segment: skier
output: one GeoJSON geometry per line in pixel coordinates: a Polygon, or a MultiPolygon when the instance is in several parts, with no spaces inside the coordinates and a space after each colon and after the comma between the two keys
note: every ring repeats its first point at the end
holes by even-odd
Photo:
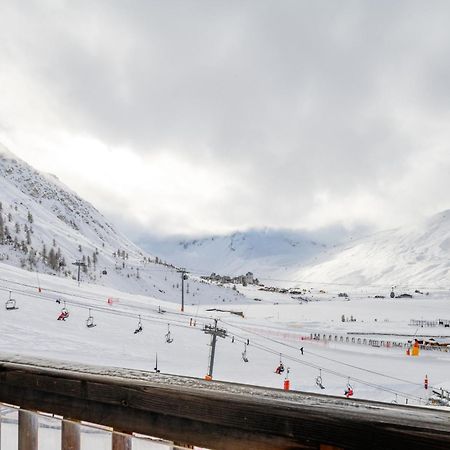
{"type": "Polygon", "coordinates": [[[300,349],[302,356],[304,353],[304,349],[302,346],[300,349]]]}

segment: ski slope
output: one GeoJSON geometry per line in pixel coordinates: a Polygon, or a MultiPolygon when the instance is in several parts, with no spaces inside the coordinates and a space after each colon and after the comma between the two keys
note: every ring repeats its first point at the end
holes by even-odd
{"type": "MultiPolygon", "coordinates": [[[[429,295],[411,299],[376,299],[366,297],[371,293],[359,291],[350,300],[333,297],[330,293],[316,293],[313,301],[300,303],[291,296],[258,291],[253,287],[246,287],[233,304],[220,301],[198,304],[186,304],[185,312],[181,313],[179,303],[124,292],[91,284],[78,284],[74,281],[45,275],[40,276],[40,293],[35,280],[35,274],[0,264],[0,295],[6,301],[10,289],[19,309],[11,311],[0,309],[1,330],[0,353],[60,360],[71,364],[82,363],[153,371],[158,357],[158,368],[163,373],[203,378],[207,372],[209,352],[209,336],[202,331],[202,326],[213,323],[213,318],[219,318],[219,326],[227,330],[228,338],[218,340],[213,379],[282,388],[285,374],[279,375],[274,372],[281,359],[289,372],[292,389],[296,390],[342,396],[348,381],[353,387],[356,398],[424,405],[431,392],[423,389],[423,379],[427,374],[432,387],[450,388],[450,352],[425,351],[417,358],[406,356],[404,348],[380,348],[336,342],[328,343],[306,339],[313,333],[344,335],[349,332],[418,335],[422,334],[408,325],[410,318],[450,317],[448,292],[432,291],[429,295]],[[66,322],[56,320],[63,305],[71,312],[66,322]],[[97,327],[85,327],[90,308],[97,327]],[[341,323],[341,314],[353,315],[356,321],[341,323]],[[249,342],[247,349],[248,364],[241,360],[247,338],[249,342]],[[324,390],[316,386],[316,378],[321,373],[324,390]],[[165,337],[169,326],[173,343],[167,344],[165,337]],[[141,315],[143,331],[134,335],[141,315]],[[256,293],[262,298],[257,303],[251,299],[256,293]],[[244,318],[226,311],[243,312],[244,318]],[[219,308],[226,312],[207,311],[219,308]]],[[[449,329],[419,330],[428,335],[450,335],[449,329]]],[[[395,337],[406,342],[408,337],[395,337]]]]}

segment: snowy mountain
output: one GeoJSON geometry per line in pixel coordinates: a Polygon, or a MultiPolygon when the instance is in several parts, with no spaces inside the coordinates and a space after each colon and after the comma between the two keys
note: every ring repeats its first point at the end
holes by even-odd
{"type": "Polygon", "coordinates": [[[142,240],[141,245],[145,248],[155,251],[177,264],[206,275],[215,272],[224,275],[239,275],[250,271],[266,284],[282,284],[290,280],[296,285],[347,284],[354,286],[380,285],[389,288],[393,286],[448,286],[450,282],[450,211],[445,211],[417,224],[361,237],[364,231],[349,233],[342,229],[333,228],[315,232],[307,232],[284,230],[254,230],[196,240],[142,240]]]}
{"type": "MultiPolygon", "coordinates": [[[[46,273],[73,280],[78,277],[76,262],[83,263],[80,282],[105,286],[125,292],[141,294],[173,302],[180,302],[180,275],[173,265],[167,264],[157,257],[143,251],[115,229],[100,212],[53,176],[39,172],[0,145],[0,262],[36,273],[36,285],[40,285],[38,273],[46,273]]],[[[187,282],[186,301],[197,304],[206,298],[221,301],[233,301],[238,294],[227,289],[202,283],[198,280],[192,279],[187,282]]]]}
{"type": "Polygon", "coordinates": [[[321,255],[330,252],[338,243],[349,239],[348,234],[344,229],[336,227],[312,232],[302,231],[265,229],[236,232],[230,235],[210,237],[190,240],[182,239],[158,239],[146,237],[140,240],[140,245],[152,252],[156,252],[176,264],[208,276],[212,272],[229,275],[235,275],[244,274],[249,271],[261,278],[281,276],[293,268],[314,261],[321,255]]]}
{"type": "Polygon", "coordinates": [[[321,260],[316,263],[297,268],[293,275],[296,279],[320,282],[343,283],[361,286],[374,285],[395,286],[414,286],[449,287],[450,281],[450,209],[432,217],[416,225],[381,232],[335,249],[327,255],[322,255],[321,260]]]}

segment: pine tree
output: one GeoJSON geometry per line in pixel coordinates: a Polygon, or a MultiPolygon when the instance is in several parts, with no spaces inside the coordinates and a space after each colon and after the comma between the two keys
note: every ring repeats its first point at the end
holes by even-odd
{"type": "Polygon", "coordinates": [[[48,264],[52,270],[56,270],[58,265],[57,262],[56,254],[53,247],[52,247],[49,252],[48,257],[48,264]]]}
{"type": "Polygon", "coordinates": [[[19,234],[20,232],[20,225],[17,221],[15,224],[15,230],[16,234],[19,234]]]}
{"type": "Polygon", "coordinates": [[[30,211],[28,211],[27,218],[27,219],[29,223],[33,223],[33,219],[34,220],[32,215],[30,211]]]}
{"type": "Polygon", "coordinates": [[[5,241],[5,234],[4,225],[3,216],[1,212],[0,215],[0,244],[2,244],[3,245],[5,241]]]}

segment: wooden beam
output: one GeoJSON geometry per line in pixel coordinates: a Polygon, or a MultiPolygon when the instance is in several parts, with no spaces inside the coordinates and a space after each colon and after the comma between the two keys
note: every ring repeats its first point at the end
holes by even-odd
{"type": "Polygon", "coordinates": [[[130,434],[134,432],[158,437],[169,441],[182,442],[209,448],[241,450],[248,449],[319,449],[321,445],[347,449],[375,448],[404,449],[450,449],[450,414],[444,411],[293,392],[227,383],[207,382],[201,380],[120,369],[109,370],[105,368],[80,366],[77,371],[7,361],[0,363],[0,401],[111,427],[117,431],[130,434]],[[120,376],[111,376],[120,371],[120,376]]]}
{"type": "Polygon", "coordinates": [[[132,450],[132,438],[130,435],[126,435],[121,433],[113,432],[112,437],[112,450],[132,450]]]}
{"type": "Polygon", "coordinates": [[[18,441],[18,450],[38,450],[38,416],[34,413],[27,411],[19,410],[18,414],[19,418],[18,423],[18,434],[19,432],[18,441]]]}
{"type": "Polygon", "coordinates": [[[80,450],[80,425],[74,422],[66,420],[62,420],[61,441],[61,450],[80,450]]]}

